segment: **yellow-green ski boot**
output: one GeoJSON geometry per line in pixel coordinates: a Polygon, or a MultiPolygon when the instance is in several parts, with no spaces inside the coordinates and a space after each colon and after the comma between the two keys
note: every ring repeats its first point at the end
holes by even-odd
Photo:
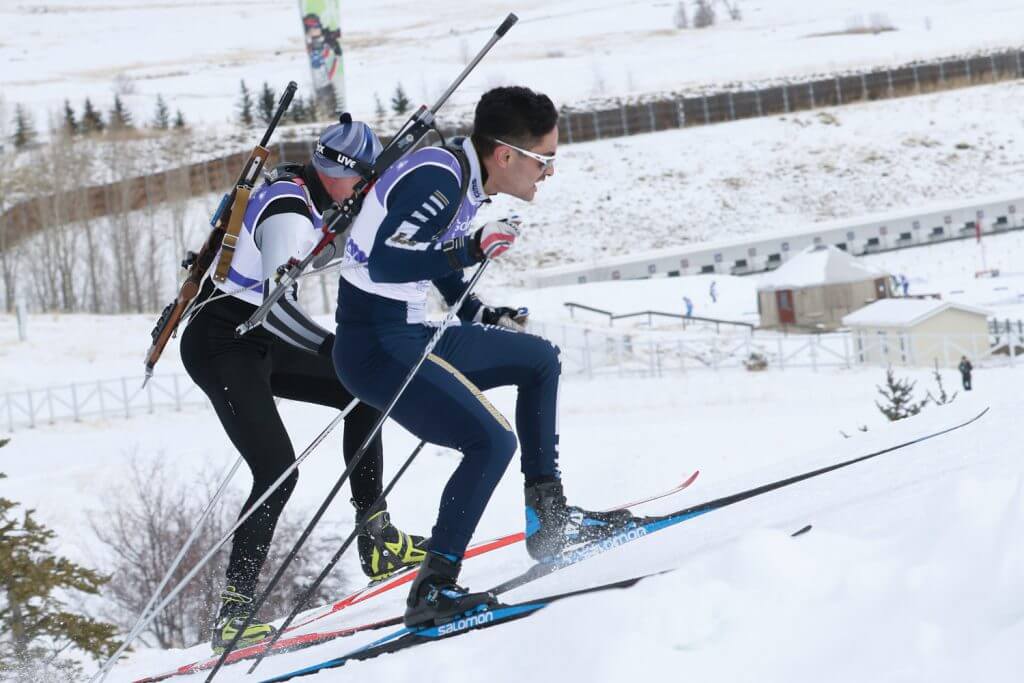
{"type": "MultiPolygon", "coordinates": [[[[233,586],[229,586],[220,594],[221,609],[216,623],[213,630],[212,641],[212,648],[214,653],[219,654],[223,652],[235,637],[249,615],[253,598],[237,591],[233,586]]],[[[276,633],[276,629],[268,623],[251,623],[244,631],[238,640],[235,649],[245,647],[259,642],[271,637],[276,633]]]]}
{"type": "MultiPolygon", "coordinates": [[[[357,538],[357,547],[362,568],[365,574],[374,582],[383,580],[400,571],[419,565],[425,558],[426,538],[403,532],[392,524],[387,510],[381,510],[369,516],[364,528],[357,538]]],[[[357,512],[357,523],[363,522],[363,513],[357,512]]]]}

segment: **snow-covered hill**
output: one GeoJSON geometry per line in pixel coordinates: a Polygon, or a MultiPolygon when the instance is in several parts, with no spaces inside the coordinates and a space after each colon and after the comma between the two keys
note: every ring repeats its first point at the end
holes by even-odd
{"type": "MultiPolygon", "coordinates": [[[[584,505],[600,506],[663,488],[694,468],[703,470],[698,483],[674,502],[696,502],[868,451],[993,405],[983,422],[959,434],[695,520],[507,596],[518,600],[556,590],[613,580],[652,569],[679,567],[679,571],[620,593],[568,601],[523,622],[325,674],[325,681],[352,674],[396,680],[479,675],[485,665],[492,680],[562,680],[569,669],[582,680],[618,681],[634,670],[645,675],[683,671],[704,680],[815,681],[822,680],[962,680],[973,667],[984,667],[990,681],[1014,681],[1024,609],[1021,556],[1012,540],[1024,532],[1019,451],[1020,370],[977,370],[974,392],[898,425],[887,424],[873,405],[881,369],[848,371],[704,372],[647,380],[568,381],[562,391],[562,461],[569,495],[584,505]],[[810,521],[816,528],[798,542],[785,534],[810,521]]],[[[211,411],[195,410],[18,431],[2,456],[3,492],[32,507],[59,532],[64,553],[102,565],[104,552],[92,540],[88,519],[123,481],[130,458],[172,465],[184,481],[201,472],[222,472],[236,456],[211,411]]],[[[48,372],[75,374],[92,342],[132,359],[129,340],[145,337],[149,322],[140,318],[81,318],[29,327],[33,346],[51,351],[42,359],[26,344],[5,344],[4,368],[50,365],[48,372]],[[90,331],[101,324],[107,337],[90,331]]],[[[429,528],[436,510],[436,498],[458,456],[428,447],[390,499],[396,522],[415,530],[429,528]]],[[[334,434],[305,466],[290,508],[299,519],[317,504],[340,470],[340,435],[334,434]]],[[[480,540],[518,529],[521,523],[521,481],[511,467],[478,530],[480,540]]],[[[202,654],[202,647],[186,652],[137,651],[109,679],[122,682],[169,668],[202,654]]],[[[281,408],[296,447],[302,448],[331,417],[329,410],[285,402],[281,408]]],[[[473,586],[490,585],[527,564],[521,548],[467,566],[466,579],[473,586]]],[[[268,660],[260,670],[268,674],[342,653],[363,640],[355,638],[268,660]]],[[[319,626],[339,625],[396,613],[404,596],[396,594],[319,626]]],[[[385,433],[387,470],[392,473],[415,442],[411,436],[390,424],[385,433]]],[[[351,527],[351,510],[339,502],[322,524],[320,534],[335,536],[351,527]]],[[[514,391],[495,391],[494,402],[505,414],[513,411],[514,391]]],[[[217,680],[248,680],[238,667],[230,667],[217,680]]],[[[358,581],[354,555],[338,569],[358,581]]],[[[924,386],[932,384],[926,372],[902,372],[924,386]]],[[[242,474],[232,487],[245,491],[248,477],[242,474]]]]}
{"type": "MultiPolygon", "coordinates": [[[[341,5],[348,96],[355,114],[372,116],[376,94],[386,103],[400,81],[414,100],[432,101],[510,10],[519,14],[521,22],[454,99],[455,110],[466,107],[485,89],[499,83],[526,82],[566,103],[663,91],[695,90],[710,83],[769,80],[1020,45],[1019,26],[1024,9],[1014,0],[961,0],[867,4],[853,1],[745,0],[738,3],[744,19],[734,23],[720,7],[718,24],[710,29],[675,29],[676,2],[657,0],[594,3],[583,0],[461,3],[448,0],[427,5],[406,0],[341,5]],[[871,29],[886,27],[897,29],[874,34],[871,29]]],[[[0,0],[0,59],[5,65],[0,81],[7,102],[31,105],[40,124],[68,98],[78,107],[86,96],[106,110],[116,83],[138,119],[150,119],[159,93],[191,121],[223,125],[232,120],[240,80],[282,87],[289,79],[308,85],[309,75],[296,3],[269,0],[198,3],[188,0],[112,0],[101,3],[61,0],[38,3],[0,0]]]]}

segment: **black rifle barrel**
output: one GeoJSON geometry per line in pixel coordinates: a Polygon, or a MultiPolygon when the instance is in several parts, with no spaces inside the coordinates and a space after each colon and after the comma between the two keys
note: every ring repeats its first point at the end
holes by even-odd
{"type": "Polygon", "coordinates": [[[287,109],[288,109],[298,87],[295,81],[290,81],[278,102],[277,108],[266,132],[260,142],[260,146],[265,148],[268,144],[273,133],[287,109]]]}

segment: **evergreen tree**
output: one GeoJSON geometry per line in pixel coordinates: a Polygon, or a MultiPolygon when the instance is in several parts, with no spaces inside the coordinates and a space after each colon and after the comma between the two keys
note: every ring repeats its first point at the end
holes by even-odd
{"type": "Polygon", "coordinates": [[[375,105],[375,120],[379,123],[385,120],[387,116],[387,113],[381,100],[378,93],[374,93],[375,105]]]}
{"type": "Polygon", "coordinates": [[[892,422],[918,414],[928,402],[927,398],[919,402],[914,401],[913,390],[916,383],[905,379],[901,380],[896,378],[891,367],[887,370],[885,387],[877,386],[878,392],[885,399],[885,403],[875,402],[879,410],[892,422]]]}
{"type": "MultiPolygon", "coordinates": [[[[66,595],[75,591],[95,595],[108,579],[94,571],[83,568],[51,551],[50,544],[56,534],[35,520],[31,509],[20,516],[11,513],[18,504],[0,497],[0,676],[5,680],[32,681],[81,679],[81,667],[74,659],[60,656],[70,646],[82,651],[98,660],[113,653],[117,646],[114,626],[74,612],[66,603],[66,595]]],[[[3,439],[0,448],[8,442],[3,439]]]]}
{"type": "Polygon", "coordinates": [[[411,108],[411,103],[406,94],[400,82],[396,87],[395,91],[391,99],[391,103],[392,111],[397,115],[405,114],[411,108]]]}
{"type": "Polygon", "coordinates": [[[306,110],[307,110],[310,122],[316,122],[322,119],[322,113],[324,110],[315,94],[311,94],[307,99],[306,110]]]}
{"type": "Polygon", "coordinates": [[[696,7],[693,20],[694,27],[699,29],[714,25],[716,18],[714,9],[710,0],[696,0],[696,7]]]}
{"type": "Polygon", "coordinates": [[[173,122],[173,126],[176,131],[183,131],[187,130],[188,126],[180,109],[176,111],[175,117],[173,122]]]}
{"type": "Polygon", "coordinates": [[[16,149],[22,149],[31,145],[36,141],[37,135],[31,114],[24,106],[19,104],[15,107],[14,124],[14,131],[11,140],[16,149]]]}
{"type": "Polygon", "coordinates": [[[258,111],[260,119],[264,124],[268,124],[272,121],[276,108],[276,97],[274,92],[267,82],[264,82],[259,96],[258,111]]]}
{"type": "Polygon", "coordinates": [[[168,106],[162,96],[158,94],[153,122],[153,127],[160,130],[167,130],[170,125],[170,114],[168,106]]]}
{"type": "Polygon", "coordinates": [[[236,107],[238,114],[238,121],[242,126],[247,128],[252,126],[254,122],[254,106],[252,96],[243,79],[240,88],[240,94],[239,101],[236,107]]]}
{"type": "Polygon", "coordinates": [[[115,94],[112,108],[108,117],[108,124],[110,129],[115,131],[133,129],[132,117],[130,113],[124,105],[119,95],[115,94]]]}
{"type": "Polygon", "coordinates": [[[104,130],[105,125],[99,112],[95,110],[89,98],[86,98],[83,108],[81,127],[82,132],[86,134],[99,133],[104,130]]]}
{"type": "Polygon", "coordinates": [[[64,118],[63,127],[64,133],[68,136],[77,135],[80,131],[81,127],[78,121],[74,111],[67,99],[64,100],[64,118]]]}
{"type": "Polygon", "coordinates": [[[287,116],[293,123],[303,123],[311,120],[306,101],[301,97],[295,97],[288,109],[287,116]]]}

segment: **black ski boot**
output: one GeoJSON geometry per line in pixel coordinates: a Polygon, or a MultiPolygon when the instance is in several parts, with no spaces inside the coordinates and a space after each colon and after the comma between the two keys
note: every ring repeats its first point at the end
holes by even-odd
{"type": "MultiPolygon", "coordinates": [[[[423,537],[405,533],[393,525],[386,510],[381,510],[369,516],[366,525],[357,538],[357,547],[363,572],[373,581],[380,581],[401,570],[418,566],[426,557],[425,545],[428,539],[423,537]]],[[[365,512],[357,509],[357,523],[361,523],[365,518],[365,512]]]]}
{"type": "Polygon", "coordinates": [[[525,487],[526,513],[526,548],[531,557],[539,561],[549,559],[561,553],[568,547],[605,538],[643,522],[641,518],[634,517],[628,510],[618,510],[607,512],[595,512],[567,505],[561,481],[552,481],[525,487]]]}
{"type": "MultiPolygon", "coordinates": [[[[215,653],[219,654],[223,652],[232,641],[238,631],[242,627],[250,612],[253,600],[251,596],[239,592],[232,586],[228,586],[221,594],[220,599],[222,603],[217,621],[213,629],[212,640],[212,648],[215,653]]],[[[274,627],[265,623],[251,623],[243,632],[236,645],[236,649],[251,645],[273,636],[277,632],[274,627]]]]}
{"type": "Polygon", "coordinates": [[[410,589],[404,621],[407,626],[438,625],[467,612],[482,607],[497,604],[496,596],[488,592],[472,593],[455,583],[461,568],[461,562],[452,560],[446,556],[428,552],[410,589]]]}

